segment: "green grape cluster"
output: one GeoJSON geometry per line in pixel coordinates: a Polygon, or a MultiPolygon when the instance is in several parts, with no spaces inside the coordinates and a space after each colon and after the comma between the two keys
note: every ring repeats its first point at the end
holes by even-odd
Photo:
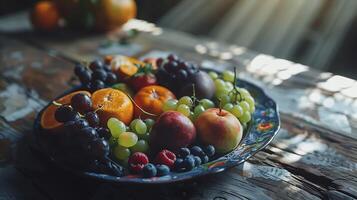
{"type": "Polygon", "coordinates": [[[177,111],[189,118],[193,121],[203,112],[207,109],[215,107],[215,106],[214,102],[208,99],[203,99],[199,100],[194,97],[184,96],[179,99],[180,100],[171,99],[165,102],[163,106],[163,110],[166,111],[171,111],[169,110],[177,111]]]}
{"type": "Polygon", "coordinates": [[[251,95],[246,89],[235,86],[236,84],[236,75],[231,71],[226,70],[220,75],[214,72],[209,72],[209,76],[213,79],[216,87],[215,97],[220,104],[223,109],[228,111],[238,118],[241,123],[245,125],[250,121],[252,117],[252,113],[254,113],[255,109],[255,100],[251,95]]]}
{"type": "Polygon", "coordinates": [[[134,119],[130,124],[128,128],[122,121],[115,118],[111,118],[107,121],[107,125],[111,133],[111,138],[109,139],[109,143],[113,148],[112,154],[120,161],[126,162],[132,153],[138,152],[149,153],[149,134],[153,125],[155,121],[151,119],[147,119],[143,120],[139,119],[134,119]]]}

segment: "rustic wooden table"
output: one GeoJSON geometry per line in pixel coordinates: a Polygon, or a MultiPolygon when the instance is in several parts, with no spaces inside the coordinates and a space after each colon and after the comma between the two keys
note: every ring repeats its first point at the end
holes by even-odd
{"type": "Polygon", "coordinates": [[[0,19],[0,147],[0,199],[143,199],[357,199],[357,81],[329,73],[315,71],[306,66],[249,51],[239,46],[222,44],[176,32],[159,28],[145,22],[136,20],[130,22],[126,28],[138,28],[142,32],[127,45],[118,45],[116,34],[94,35],[59,32],[52,35],[33,33],[27,21],[26,13],[0,19]],[[132,56],[158,55],[167,52],[174,52],[187,59],[196,61],[206,67],[213,67],[220,70],[238,66],[240,78],[253,82],[264,88],[279,104],[282,118],[282,130],[268,147],[240,166],[223,173],[184,183],[143,188],[138,186],[115,185],[77,177],[57,169],[30,148],[32,141],[32,126],[35,115],[47,102],[76,83],[72,73],[74,62],[97,57],[107,54],[124,54],[132,56]]]}

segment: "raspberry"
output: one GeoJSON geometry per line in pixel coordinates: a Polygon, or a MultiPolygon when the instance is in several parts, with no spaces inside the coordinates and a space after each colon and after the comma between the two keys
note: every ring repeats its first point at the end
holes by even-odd
{"type": "Polygon", "coordinates": [[[155,163],[157,164],[161,164],[166,165],[171,168],[173,166],[176,159],[176,155],[172,152],[168,150],[162,150],[162,151],[158,153],[155,159],[155,163]]]}
{"type": "Polygon", "coordinates": [[[141,172],[145,165],[149,163],[149,160],[145,153],[137,152],[133,154],[132,154],[129,159],[128,162],[129,166],[129,170],[133,173],[137,173],[136,174],[141,172]]]}

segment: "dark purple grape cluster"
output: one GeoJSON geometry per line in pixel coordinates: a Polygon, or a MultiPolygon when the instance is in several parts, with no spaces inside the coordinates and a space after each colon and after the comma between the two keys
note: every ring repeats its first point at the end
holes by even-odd
{"type": "Polygon", "coordinates": [[[100,127],[100,119],[96,112],[92,108],[92,102],[90,97],[83,93],[79,93],[72,96],[70,105],[60,105],[55,112],[55,119],[60,122],[64,123],[64,136],[62,146],[59,147],[71,155],[67,158],[72,160],[69,162],[77,162],[79,157],[81,158],[79,162],[81,162],[81,168],[89,169],[93,171],[102,173],[107,172],[113,175],[123,175],[123,169],[121,166],[108,162],[108,159],[110,151],[110,147],[107,141],[111,135],[109,129],[100,127]],[[109,169],[104,169],[106,165],[109,169]]]}
{"type": "Polygon", "coordinates": [[[158,69],[156,74],[159,84],[164,86],[170,89],[175,92],[176,92],[180,89],[183,84],[187,82],[190,78],[192,76],[198,72],[199,70],[197,65],[192,63],[187,62],[179,58],[175,55],[174,54],[170,54],[167,58],[161,58],[157,59],[157,63],[158,69]]]}
{"type": "Polygon", "coordinates": [[[82,65],[84,64],[77,64],[75,67],[74,72],[76,76],[77,76],[84,87],[91,91],[95,91],[103,88],[107,86],[110,86],[118,82],[118,79],[115,73],[113,73],[109,66],[105,64],[100,60],[94,60],[87,66],[89,67],[82,65]]]}

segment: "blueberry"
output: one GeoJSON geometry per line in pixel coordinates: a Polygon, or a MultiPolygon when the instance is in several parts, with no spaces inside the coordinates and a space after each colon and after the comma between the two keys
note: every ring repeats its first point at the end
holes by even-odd
{"type": "Polygon", "coordinates": [[[147,164],[146,164],[142,170],[142,173],[143,177],[148,178],[153,177],[157,175],[157,170],[155,166],[153,164],[149,163],[147,164]]]}
{"type": "Polygon", "coordinates": [[[168,174],[169,174],[170,170],[170,168],[166,165],[162,165],[158,164],[160,165],[156,165],[157,172],[157,176],[164,176],[168,174]]]}
{"type": "Polygon", "coordinates": [[[208,157],[210,157],[214,156],[215,152],[215,149],[213,145],[209,145],[205,147],[204,147],[203,151],[205,152],[208,157]]]}
{"type": "Polygon", "coordinates": [[[200,157],[202,161],[202,164],[207,163],[209,161],[209,157],[206,155],[202,157],[200,157]]]}
{"type": "Polygon", "coordinates": [[[180,148],[178,152],[177,151],[177,156],[180,158],[184,158],[190,154],[190,150],[187,148],[180,148]]]}
{"type": "Polygon", "coordinates": [[[193,156],[191,155],[188,156],[183,160],[183,164],[182,164],[184,167],[186,171],[188,171],[192,170],[195,166],[195,160],[193,156]]]}
{"type": "Polygon", "coordinates": [[[183,163],[183,159],[179,158],[177,158],[174,163],[174,169],[177,171],[182,171],[184,168],[183,163]]]}
{"type": "Polygon", "coordinates": [[[195,165],[196,167],[200,165],[201,165],[202,161],[200,157],[196,156],[194,156],[195,161],[195,165]]]}
{"type": "Polygon", "coordinates": [[[201,148],[202,147],[197,146],[193,146],[192,148],[191,146],[191,154],[193,154],[195,156],[199,156],[201,158],[205,156],[206,155],[201,148]]]}

